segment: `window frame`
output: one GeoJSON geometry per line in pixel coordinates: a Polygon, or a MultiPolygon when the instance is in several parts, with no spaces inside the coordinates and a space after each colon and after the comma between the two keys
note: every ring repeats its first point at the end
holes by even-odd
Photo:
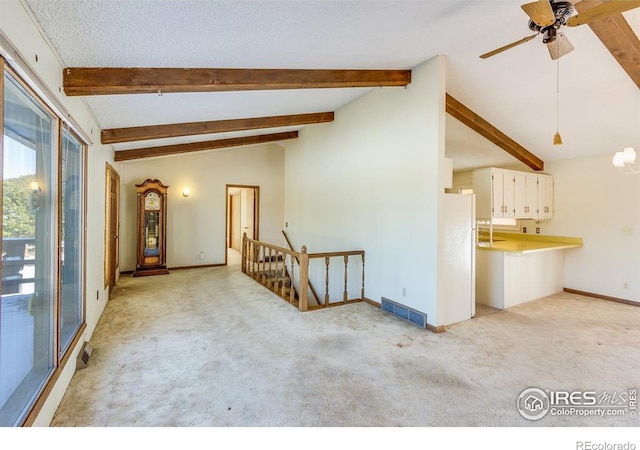
{"type": "Polygon", "coordinates": [[[57,261],[57,297],[56,306],[57,334],[56,338],[57,342],[56,347],[58,351],[58,364],[62,356],[74,348],[74,340],[79,330],[86,321],[86,266],[85,262],[86,256],[86,215],[87,205],[86,200],[87,188],[87,146],[79,135],[67,124],[60,120],[58,122],[58,152],[57,167],[58,183],[57,211],[58,217],[57,224],[58,228],[57,239],[58,254],[57,261]],[[82,235],[81,237],[82,249],[80,267],[82,267],[81,282],[81,322],[73,337],[66,348],[61,354],[60,350],[62,346],[60,324],[60,314],[62,310],[62,263],[61,265],[63,251],[61,243],[63,242],[63,207],[62,196],[64,195],[63,184],[63,169],[62,165],[63,157],[64,133],[66,132],[72,138],[78,142],[81,148],[82,166],[82,205],[81,222],[80,226],[82,235]]]}
{"type": "MultiPolygon", "coordinates": [[[[57,179],[55,183],[56,190],[55,204],[51,212],[56,215],[52,218],[56,228],[55,233],[54,252],[56,260],[52,269],[54,276],[52,288],[54,292],[53,309],[52,363],[53,367],[38,392],[34,392],[33,401],[25,408],[26,412],[15,425],[20,426],[30,426],[34,424],[37,417],[83,336],[87,326],[86,320],[87,304],[86,300],[87,210],[88,162],[88,143],[71,123],[67,121],[51,107],[45,99],[35,91],[29,81],[20,75],[4,57],[0,54],[0,129],[4,130],[4,76],[7,72],[33,99],[55,119],[54,133],[55,137],[54,160],[54,169],[57,179]],[[81,278],[82,282],[81,293],[81,305],[82,311],[81,322],[73,337],[64,352],[60,353],[60,327],[62,272],[61,258],[62,252],[62,162],[63,129],[79,142],[81,147],[82,163],[82,200],[81,227],[82,233],[81,278]]],[[[0,173],[4,177],[3,159],[4,155],[4,139],[0,139],[0,173]]],[[[0,202],[0,214],[3,214],[3,202],[0,202]]],[[[3,222],[0,222],[0,235],[2,235],[3,222]]],[[[0,183],[0,196],[4,195],[2,186],[0,183]]],[[[2,250],[2,243],[0,239],[0,253],[2,250]]],[[[0,278],[0,288],[2,283],[0,278]]]]}

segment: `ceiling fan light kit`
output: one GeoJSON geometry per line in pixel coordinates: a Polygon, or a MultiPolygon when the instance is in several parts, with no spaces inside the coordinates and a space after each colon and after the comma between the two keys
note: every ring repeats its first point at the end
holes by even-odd
{"type": "Polygon", "coordinates": [[[614,167],[618,168],[622,173],[629,174],[640,174],[640,169],[634,169],[633,165],[634,165],[636,158],[636,154],[635,150],[631,147],[626,147],[623,151],[619,151],[615,153],[613,159],[613,163],[614,167]]]}

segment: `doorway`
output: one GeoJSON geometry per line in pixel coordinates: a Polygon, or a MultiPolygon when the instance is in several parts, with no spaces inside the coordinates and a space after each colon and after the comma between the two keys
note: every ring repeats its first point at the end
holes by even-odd
{"type": "Polygon", "coordinates": [[[248,238],[259,240],[259,186],[241,185],[226,185],[226,216],[225,265],[229,264],[229,259],[238,260],[241,252],[241,246],[243,234],[246,233],[248,238]]]}
{"type": "Polygon", "coordinates": [[[108,287],[108,293],[110,294],[117,281],[119,266],[119,201],[120,177],[118,173],[108,162],[106,165],[106,200],[105,204],[106,208],[105,215],[105,288],[108,287]]]}

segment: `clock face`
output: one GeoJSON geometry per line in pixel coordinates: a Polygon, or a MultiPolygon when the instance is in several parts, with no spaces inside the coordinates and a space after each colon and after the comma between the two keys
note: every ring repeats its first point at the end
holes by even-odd
{"type": "Polygon", "coordinates": [[[145,197],[145,209],[148,210],[159,210],[160,208],[160,198],[158,194],[154,192],[149,192],[145,197]]]}

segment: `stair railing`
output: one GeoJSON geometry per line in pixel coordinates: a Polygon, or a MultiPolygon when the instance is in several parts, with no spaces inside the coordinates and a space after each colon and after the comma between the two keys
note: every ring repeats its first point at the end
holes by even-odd
{"type": "Polygon", "coordinates": [[[248,275],[302,311],[363,301],[365,297],[365,254],[364,250],[334,252],[308,253],[307,246],[302,246],[300,252],[271,244],[251,239],[244,234],[242,244],[241,271],[248,275]],[[314,260],[318,262],[312,266],[314,281],[321,278],[320,264],[324,263],[324,281],[325,289],[323,302],[311,286],[310,275],[310,265],[314,260]],[[361,276],[359,280],[354,280],[349,277],[349,273],[356,265],[361,268],[361,276]],[[318,304],[310,307],[309,302],[309,292],[310,288],[318,304]],[[330,268],[331,261],[336,259],[340,261],[341,266],[337,268],[330,268]],[[358,296],[351,299],[349,292],[354,292],[354,284],[357,284],[358,296]],[[339,286],[329,284],[337,278],[339,279],[339,286]],[[354,256],[360,258],[354,263],[349,259],[354,256]],[[339,271],[341,276],[335,277],[339,271]]]}

